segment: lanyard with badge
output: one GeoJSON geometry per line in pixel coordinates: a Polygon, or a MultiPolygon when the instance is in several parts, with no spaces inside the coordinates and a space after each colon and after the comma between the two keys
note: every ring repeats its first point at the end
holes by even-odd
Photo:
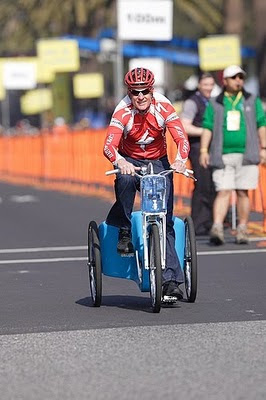
{"type": "Polygon", "coordinates": [[[225,94],[225,95],[231,103],[232,105],[232,110],[227,111],[227,130],[230,131],[238,131],[240,128],[240,121],[241,115],[239,110],[235,110],[236,105],[237,105],[240,100],[242,96],[242,92],[238,92],[237,96],[236,96],[235,100],[232,100],[230,96],[226,91],[225,94]]]}

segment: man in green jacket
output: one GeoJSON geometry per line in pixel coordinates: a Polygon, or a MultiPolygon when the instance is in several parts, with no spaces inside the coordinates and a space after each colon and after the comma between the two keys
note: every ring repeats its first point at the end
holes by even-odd
{"type": "Polygon", "coordinates": [[[203,119],[203,126],[204,130],[201,138],[200,157],[200,164],[206,168],[210,165],[213,169],[213,180],[217,193],[214,203],[213,212],[213,225],[210,232],[210,242],[216,245],[224,244],[223,224],[230,204],[231,191],[236,190],[237,200],[238,223],[235,243],[242,244],[248,243],[247,229],[250,207],[249,203],[248,190],[257,189],[259,173],[258,163],[266,164],[266,128],[265,115],[261,100],[256,96],[245,91],[243,87],[246,74],[242,68],[232,64],[223,71],[223,92],[218,96],[210,101],[205,111],[203,119]]]}

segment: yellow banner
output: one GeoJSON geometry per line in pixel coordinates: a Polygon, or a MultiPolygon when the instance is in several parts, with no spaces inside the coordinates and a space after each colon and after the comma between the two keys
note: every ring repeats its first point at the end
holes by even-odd
{"type": "Polygon", "coordinates": [[[198,40],[199,63],[201,71],[214,71],[221,70],[225,68],[230,65],[241,65],[241,49],[239,37],[236,35],[217,35],[198,40]]]}
{"type": "Polygon", "coordinates": [[[6,95],[5,89],[3,85],[3,64],[0,58],[0,101],[4,100],[6,95]]]}
{"type": "Polygon", "coordinates": [[[44,88],[42,89],[38,89],[29,91],[24,94],[20,99],[21,112],[26,115],[29,115],[38,114],[44,111],[49,110],[52,108],[53,104],[52,93],[50,89],[46,89],[44,88]]]}
{"type": "Polygon", "coordinates": [[[55,77],[55,73],[51,68],[47,67],[46,68],[36,56],[37,66],[37,82],[40,83],[50,83],[54,81],[55,77]]]}
{"type": "Polygon", "coordinates": [[[76,74],[73,78],[73,86],[74,96],[77,98],[98,98],[103,96],[104,92],[104,82],[103,75],[99,73],[88,73],[84,74],[76,74]]]}
{"type": "Polygon", "coordinates": [[[37,54],[40,61],[43,67],[54,71],[55,72],[65,72],[78,71],[80,67],[80,63],[78,42],[76,40],[68,39],[42,39],[37,42],[37,54]]]}

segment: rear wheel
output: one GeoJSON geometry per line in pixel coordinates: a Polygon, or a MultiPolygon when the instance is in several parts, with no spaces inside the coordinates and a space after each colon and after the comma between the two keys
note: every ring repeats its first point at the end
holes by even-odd
{"type": "Polygon", "coordinates": [[[196,297],[197,293],[197,256],[196,241],[193,221],[191,217],[189,216],[184,219],[185,229],[185,243],[184,266],[185,288],[186,289],[187,299],[190,302],[195,302],[196,297]]]}
{"type": "Polygon", "coordinates": [[[88,228],[88,267],[89,281],[92,300],[94,306],[98,308],[101,304],[102,296],[102,281],[101,260],[100,245],[99,238],[98,229],[97,225],[95,221],[91,221],[88,228]]]}
{"type": "Polygon", "coordinates": [[[160,238],[158,226],[155,222],[151,227],[149,237],[149,264],[150,286],[150,293],[152,305],[152,309],[154,313],[159,313],[161,308],[162,284],[162,278],[161,255],[160,238]]]}

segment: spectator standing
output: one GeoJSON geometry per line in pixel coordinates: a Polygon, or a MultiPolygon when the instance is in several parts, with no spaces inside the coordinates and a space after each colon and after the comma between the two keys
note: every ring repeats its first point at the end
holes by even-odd
{"type": "Polygon", "coordinates": [[[67,134],[70,130],[69,131],[69,127],[66,122],[64,118],[62,117],[56,117],[54,121],[54,125],[52,129],[55,136],[55,137],[67,134]]]}
{"type": "Polygon", "coordinates": [[[204,168],[199,164],[200,150],[200,139],[203,132],[202,123],[203,115],[216,82],[210,72],[206,72],[199,75],[198,90],[184,102],[183,109],[181,116],[181,120],[189,138],[190,148],[189,158],[197,181],[195,183],[191,201],[191,214],[194,224],[196,235],[208,235],[212,225],[213,204],[215,197],[215,191],[212,179],[212,173],[210,168],[204,168]]]}
{"type": "Polygon", "coordinates": [[[214,203],[213,214],[213,225],[210,232],[210,242],[216,245],[224,244],[223,223],[230,204],[231,191],[236,189],[237,201],[238,224],[237,228],[236,244],[248,244],[247,225],[250,211],[248,191],[257,188],[259,171],[258,163],[266,164],[266,139],[265,116],[261,99],[245,90],[244,85],[245,72],[240,66],[232,65],[223,70],[223,89],[222,93],[210,101],[205,111],[203,121],[204,130],[201,138],[200,159],[201,165],[206,168],[210,165],[213,169],[213,179],[217,193],[214,203]]]}

